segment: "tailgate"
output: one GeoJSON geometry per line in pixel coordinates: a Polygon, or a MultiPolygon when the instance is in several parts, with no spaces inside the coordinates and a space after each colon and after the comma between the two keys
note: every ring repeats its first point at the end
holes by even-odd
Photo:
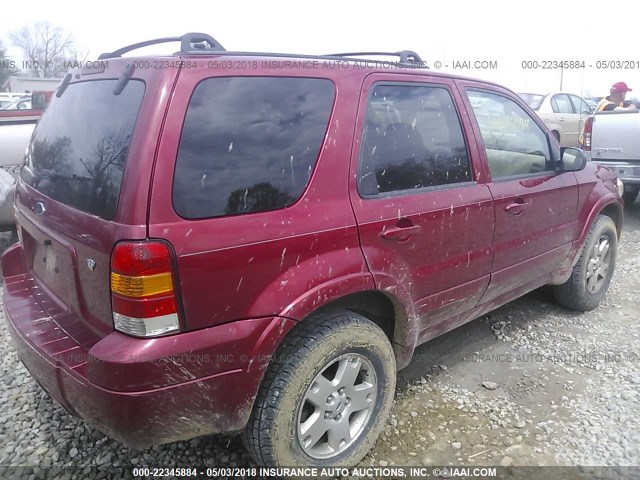
{"type": "MultiPolygon", "coordinates": [[[[24,266],[33,276],[48,296],[42,301],[53,300],[63,312],[73,314],[77,321],[99,337],[111,332],[113,328],[111,308],[109,278],[110,272],[110,255],[113,240],[102,235],[105,225],[91,225],[82,217],[82,213],[73,211],[64,205],[42,196],[20,181],[17,188],[16,203],[18,214],[19,233],[22,245],[22,257],[24,266]]],[[[88,335],[76,326],[68,335],[78,334],[77,342],[81,344],[95,336],[88,335]]],[[[43,305],[44,310],[51,310],[43,305]]]]}
{"type": "Polygon", "coordinates": [[[612,111],[610,112],[598,112],[594,117],[592,139],[592,160],[640,161],[640,111],[612,111]]]}

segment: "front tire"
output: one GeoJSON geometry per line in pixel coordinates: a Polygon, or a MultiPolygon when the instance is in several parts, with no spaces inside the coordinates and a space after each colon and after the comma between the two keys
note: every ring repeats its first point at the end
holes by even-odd
{"type": "Polygon", "coordinates": [[[296,326],[279,349],[266,372],[249,421],[243,436],[245,446],[258,464],[268,466],[352,466],[358,463],[372,447],[385,425],[394,398],[396,371],[394,352],[386,335],[376,324],[350,310],[305,320],[296,326]]]}
{"type": "Polygon", "coordinates": [[[609,286],[615,268],[618,238],[615,224],[611,218],[600,214],[594,222],[588,235],[578,261],[574,268],[568,281],[561,285],[554,287],[554,292],[557,302],[569,308],[580,311],[586,311],[594,309],[604,297],[609,286]]]}

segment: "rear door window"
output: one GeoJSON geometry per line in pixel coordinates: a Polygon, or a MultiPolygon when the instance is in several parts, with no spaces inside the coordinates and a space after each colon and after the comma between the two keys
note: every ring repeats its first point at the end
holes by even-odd
{"type": "Polygon", "coordinates": [[[295,203],[305,190],[313,171],[326,130],[334,99],[334,85],[327,79],[277,77],[221,77],[207,79],[198,84],[194,91],[187,111],[179,146],[173,185],[173,205],[177,213],[184,218],[194,219],[251,213],[279,209],[295,203]]]}
{"type": "Polygon", "coordinates": [[[451,95],[445,87],[418,85],[381,84],[375,86],[368,100],[359,167],[358,186],[361,195],[368,196],[433,187],[472,181],[472,175],[469,160],[461,126],[451,95]]]}
{"type": "Polygon", "coordinates": [[[27,153],[26,163],[20,177],[28,184],[50,198],[79,210],[110,220],[115,215],[126,160],[136,120],[144,94],[144,82],[132,79],[119,95],[113,93],[117,80],[98,80],[71,84],[59,98],[55,96],[37,125],[27,153]]]}

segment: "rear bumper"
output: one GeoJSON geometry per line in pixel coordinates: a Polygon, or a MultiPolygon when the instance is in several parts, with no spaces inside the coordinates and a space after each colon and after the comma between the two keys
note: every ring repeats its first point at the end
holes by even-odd
{"type": "Polygon", "coordinates": [[[612,170],[623,183],[628,184],[640,184],[640,160],[636,162],[622,161],[603,161],[590,159],[594,164],[606,167],[612,170]]]}
{"type": "Polygon", "coordinates": [[[8,275],[5,279],[4,303],[7,321],[14,344],[22,361],[31,374],[53,398],[71,413],[82,418],[109,436],[135,448],[145,448],[154,444],[171,442],[211,433],[221,433],[241,430],[247,423],[264,370],[279,341],[292,325],[293,321],[276,317],[239,321],[202,330],[155,339],[135,339],[114,331],[89,347],[82,346],[67,326],[70,313],[62,310],[35,279],[26,273],[16,274],[20,244],[7,251],[2,259],[3,269],[8,275]]]}

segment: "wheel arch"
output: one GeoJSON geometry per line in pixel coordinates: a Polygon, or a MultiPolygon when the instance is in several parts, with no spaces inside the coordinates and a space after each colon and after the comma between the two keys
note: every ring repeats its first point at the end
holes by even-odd
{"type": "Polygon", "coordinates": [[[574,256],[571,267],[575,266],[579,259],[580,255],[588,234],[591,229],[593,224],[599,215],[603,215],[611,218],[615,225],[618,238],[620,238],[622,232],[623,216],[623,209],[620,201],[612,193],[599,199],[590,210],[577,241],[574,244],[574,256]]]}
{"type": "Polygon", "coordinates": [[[323,315],[341,310],[350,310],[365,317],[377,325],[384,331],[392,345],[399,370],[410,363],[417,340],[417,335],[411,298],[408,291],[398,284],[391,288],[381,290],[376,287],[370,272],[361,272],[332,280],[318,286],[298,297],[282,310],[277,317],[283,319],[269,334],[271,346],[274,354],[295,325],[323,315]]]}
{"type": "Polygon", "coordinates": [[[623,215],[623,211],[621,206],[617,203],[612,202],[606,205],[600,210],[599,214],[601,214],[610,217],[615,223],[618,236],[619,239],[622,233],[623,215]]]}
{"type": "Polygon", "coordinates": [[[388,292],[377,290],[370,290],[353,293],[333,300],[315,311],[312,315],[322,315],[341,310],[350,310],[365,317],[377,325],[384,331],[392,345],[396,357],[396,361],[399,369],[409,363],[412,356],[415,342],[411,335],[413,331],[406,308],[401,300],[388,292]]]}

